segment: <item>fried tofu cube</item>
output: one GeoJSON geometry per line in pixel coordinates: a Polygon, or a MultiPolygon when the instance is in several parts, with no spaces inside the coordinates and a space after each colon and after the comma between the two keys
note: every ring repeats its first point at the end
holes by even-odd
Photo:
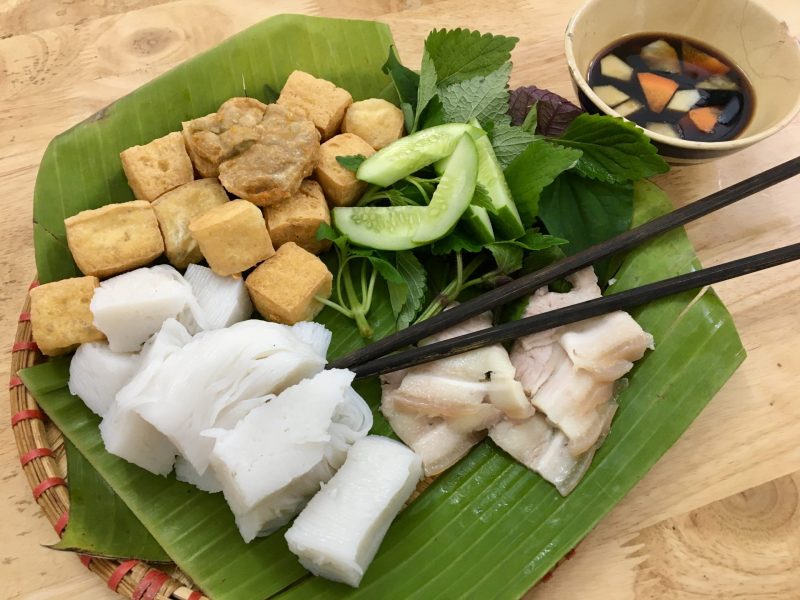
{"type": "Polygon", "coordinates": [[[119,155],[129,184],[136,198],[151,201],[168,191],[193,180],[193,167],[185,146],[183,135],[179,132],[172,132],[147,144],[128,148],[119,155]]]}
{"type": "Polygon", "coordinates": [[[215,207],[228,202],[227,193],[216,178],[194,180],[164,194],[152,203],[164,240],[166,256],[172,265],[182,270],[190,264],[200,262],[203,257],[199,247],[189,231],[189,222],[215,207]]]}
{"type": "Polygon", "coordinates": [[[198,244],[211,269],[220,276],[234,275],[251,268],[275,253],[270,238],[262,212],[257,206],[245,200],[237,199],[215,207],[191,221],[189,231],[198,244]]]}
{"type": "Polygon", "coordinates": [[[164,252],[164,243],[155,213],[151,204],[143,199],[124,203],[110,204],[97,209],[83,211],[65,220],[65,224],[68,246],[78,267],[84,274],[103,278],[148,264],[164,252]]]}
{"type": "Polygon", "coordinates": [[[30,291],[31,303],[31,320],[33,337],[40,350],[46,355],[51,356],[63,354],[76,348],[79,344],[104,340],[105,336],[94,326],[90,304],[95,290],[99,285],[98,277],[85,276],[57,281],[35,287],[30,291]]]}
{"type": "Polygon", "coordinates": [[[289,325],[302,321],[313,319],[324,306],[314,296],[328,298],[332,290],[332,274],[318,257],[308,252],[293,242],[287,242],[280,247],[275,255],[257,267],[247,278],[245,283],[255,307],[262,316],[268,320],[289,325]]]}
{"type": "Polygon", "coordinates": [[[352,96],[345,90],[324,79],[320,79],[302,71],[294,71],[289,76],[276,103],[283,105],[300,109],[312,120],[320,133],[323,140],[327,140],[339,130],[346,110],[352,103],[352,96]]]}
{"type": "Polygon", "coordinates": [[[279,203],[265,208],[264,212],[273,246],[277,248],[288,242],[293,242],[312,254],[317,254],[331,246],[329,240],[316,240],[316,233],[321,223],[330,224],[330,214],[325,197],[319,184],[312,180],[304,180],[301,185],[300,190],[292,197],[279,203]]]}
{"type": "Polygon", "coordinates": [[[364,140],[375,150],[379,150],[402,137],[404,130],[404,116],[400,109],[386,100],[373,98],[353,103],[347,110],[342,127],[342,132],[355,134],[364,140]]]}
{"type": "Polygon", "coordinates": [[[321,145],[319,158],[315,172],[315,177],[322,187],[326,197],[332,206],[349,206],[355,203],[364,192],[368,184],[357,179],[356,174],[344,167],[336,160],[337,156],[361,155],[368,157],[375,153],[374,149],[365,141],[353,133],[345,133],[336,136],[321,145]]]}

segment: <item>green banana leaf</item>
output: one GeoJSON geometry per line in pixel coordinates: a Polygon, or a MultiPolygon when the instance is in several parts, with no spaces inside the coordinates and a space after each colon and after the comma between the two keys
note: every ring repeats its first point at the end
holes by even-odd
{"type": "MultiPolygon", "coordinates": [[[[729,314],[711,290],[699,294],[688,293],[648,305],[634,314],[641,324],[656,337],[657,348],[637,365],[619,399],[621,406],[609,436],[583,483],[567,498],[561,498],[549,485],[486,441],[436,482],[393,524],[359,591],[308,576],[287,549],[281,532],[246,545],[241,540],[222,496],[203,493],[172,478],[157,477],[105,452],[97,428],[98,418],[67,391],[67,361],[55,361],[22,371],[23,380],[59,428],[131,511],[130,523],[138,519],[175,562],[210,596],[219,600],[274,596],[296,598],[347,596],[394,598],[467,597],[518,597],[558,562],[669,448],[745,357],[729,314]]],[[[245,93],[263,99],[264,84],[277,89],[293,69],[300,68],[334,81],[359,97],[381,96],[391,99],[394,92],[380,69],[392,40],[386,27],[376,23],[284,16],[267,20],[173,70],[52,141],[43,159],[35,190],[34,226],[37,266],[43,283],[77,274],[65,244],[63,218],[81,210],[131,199],[116,153],[179,128],[180,121],[209,112],[228,97],[245,93]]],[[[621,290],[698,267],[686,234],[678,230],[627,255],[612,290],[621,290]]],[[[328,309],[319,317],[334,333],[331,358],[364,344],[350,321],[328,309]]],[[[669,200],[653,185],[643,182],[636,185],[636,223],[670,210],[669,200]]],[[[378,338],[392,331],[394,321],[384,288],[379,290],[371,316],[378,338]]],[[[359,390],[375,410],[375,433],[392,432],[378,411],[380,388],[375,380],[359,383],[359,390]]]]}
{"type": "Polygon", "coordinates": [[[69,522],[60,541],[48,547],[53,549],[76,552],[93,556],[122,559],[131,558],[151,562],[172,562],[167,554],[109,485],[74,446],[69,441],[65,440],[70,491],[70,503],[69,522]]]}

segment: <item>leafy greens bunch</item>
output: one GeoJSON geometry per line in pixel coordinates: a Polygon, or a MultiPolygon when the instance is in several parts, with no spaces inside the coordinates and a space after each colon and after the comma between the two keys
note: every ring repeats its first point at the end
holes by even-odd
{"type": "MultiPolygon", "coordinates": [[[[669,168],[639,128],[621,118],[584,114],[581,109],[553,92],[530,86],[509,91],[510,55],[519,39],[461,29],[432,31],[426,39],[419,73],[402,65],[393,46],[382,70],[393,80],[408,133],[446,123],[472,123],[487,132],[526,231],[516,239],[499,239],[491,243],[481,243],[460,227],[426,248],[390,253],[353,247],[329,227],[320,230],[318,237],[333,240],[339,259],[336,278],[339,301],[327,303],[356,319],[363,336],[372,331],[366,319],[377,277],[384,278],[398,329],[436,314],[469,290],[499,284],[522,270],[533,270],[629,229],[633,210],[633,181],[664,172],[669,168]],[[350,268],[361,262],[358,284],[353,283],[350,268]]],[[[387,188],[371,186],[360,200],[360,206],[379,202],[395,206],[427,204],[439,180],[434,171],[427,168],[387,188]]],[[[470,204],[492,211],[494,207],[479,184],[470,204]]],[[[344,167],[356,172],[364,156],[345,156],[337,158],[344,167]]],[[[612,276],[609,263],[596,266],[602,279],[612,276]]]]}

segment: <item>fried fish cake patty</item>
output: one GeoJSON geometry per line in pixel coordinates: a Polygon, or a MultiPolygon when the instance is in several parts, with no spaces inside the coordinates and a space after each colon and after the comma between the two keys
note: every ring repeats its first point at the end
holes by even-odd
{"type": "Polygon", "coordinates": [[[255,99],[243,97],[234,97],[223,103],[217,112],[183,123],[183,135],[188,152],[197,171],[205,178],[218,176],[220,162],[246,149],[258,139],[258,134],[254,129],[263,119],[266,105],[255,99]]]}
{"type": "Polygon", "coordinates": [[[260,123],[250,129],[256,133],[257,139],[244,150],[221,163],[219,169],[219,179],[228,191],[261,206],[274,204],[290,197],[297,192],[303,180],[312,173],[317,161],[320,145],[320,136],[313,122],[307,119],[305,115],[293,109],[275,104],[265,106],[263,118],[260,123]]]}

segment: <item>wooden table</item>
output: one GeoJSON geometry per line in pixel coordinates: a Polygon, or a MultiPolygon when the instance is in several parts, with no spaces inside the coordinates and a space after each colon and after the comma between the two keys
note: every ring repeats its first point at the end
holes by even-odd
{"type": "MultiPolygon", "coordinates": [[[[528,599],[561,598],[750,598],[799,599],[800,591],[800,404],[797,400],[800,381],[800,265],[788,265],[716,287],[733,314],[750,357],[676,445],[580,545],[575,556],[529,594],[528,599]]],[[[563,52],[562,36],[567,20],[583,0],[485,2],[481,0],[414,1],[386,0],[319,2],[292,0],[3,0],[0,4],[0,191],[0,275],[0,332],[7,348],[0,357],[1,381],[8,381],[9,347],[27,286],[34,274],[31,228],[31,196],[38,163],[48,140],[60,132],[172,66],[269,15],[286,12],[379,18],[391,25],[402,57],[410,65],[419,65],[422,40],[430,28],[463,26],[520,37],[511,84],[535,83],[572,97],[563,52]]],[[[41,548],[57,539],[38,509],[19,467],[17,451],[9,428],[4,424],[0,439],[0,598],[98,599],[115,597],[74,556],[41,548]]],[[[710,264],[800,240],[800,183],[795,179],[690,226],[689,233],[704,263],[710,264]]],[[[751,149],[713,163],[677,169],[658,179],[678,206],[787,159],[800,149],[800,119],[779,134],[751,149]]],[[[796,0],[762,0],[796,32],[800,32],[800,6],[796,0]]],[[[9,423],[7,402],[0,402],[0,423],[9,423]]]]}

